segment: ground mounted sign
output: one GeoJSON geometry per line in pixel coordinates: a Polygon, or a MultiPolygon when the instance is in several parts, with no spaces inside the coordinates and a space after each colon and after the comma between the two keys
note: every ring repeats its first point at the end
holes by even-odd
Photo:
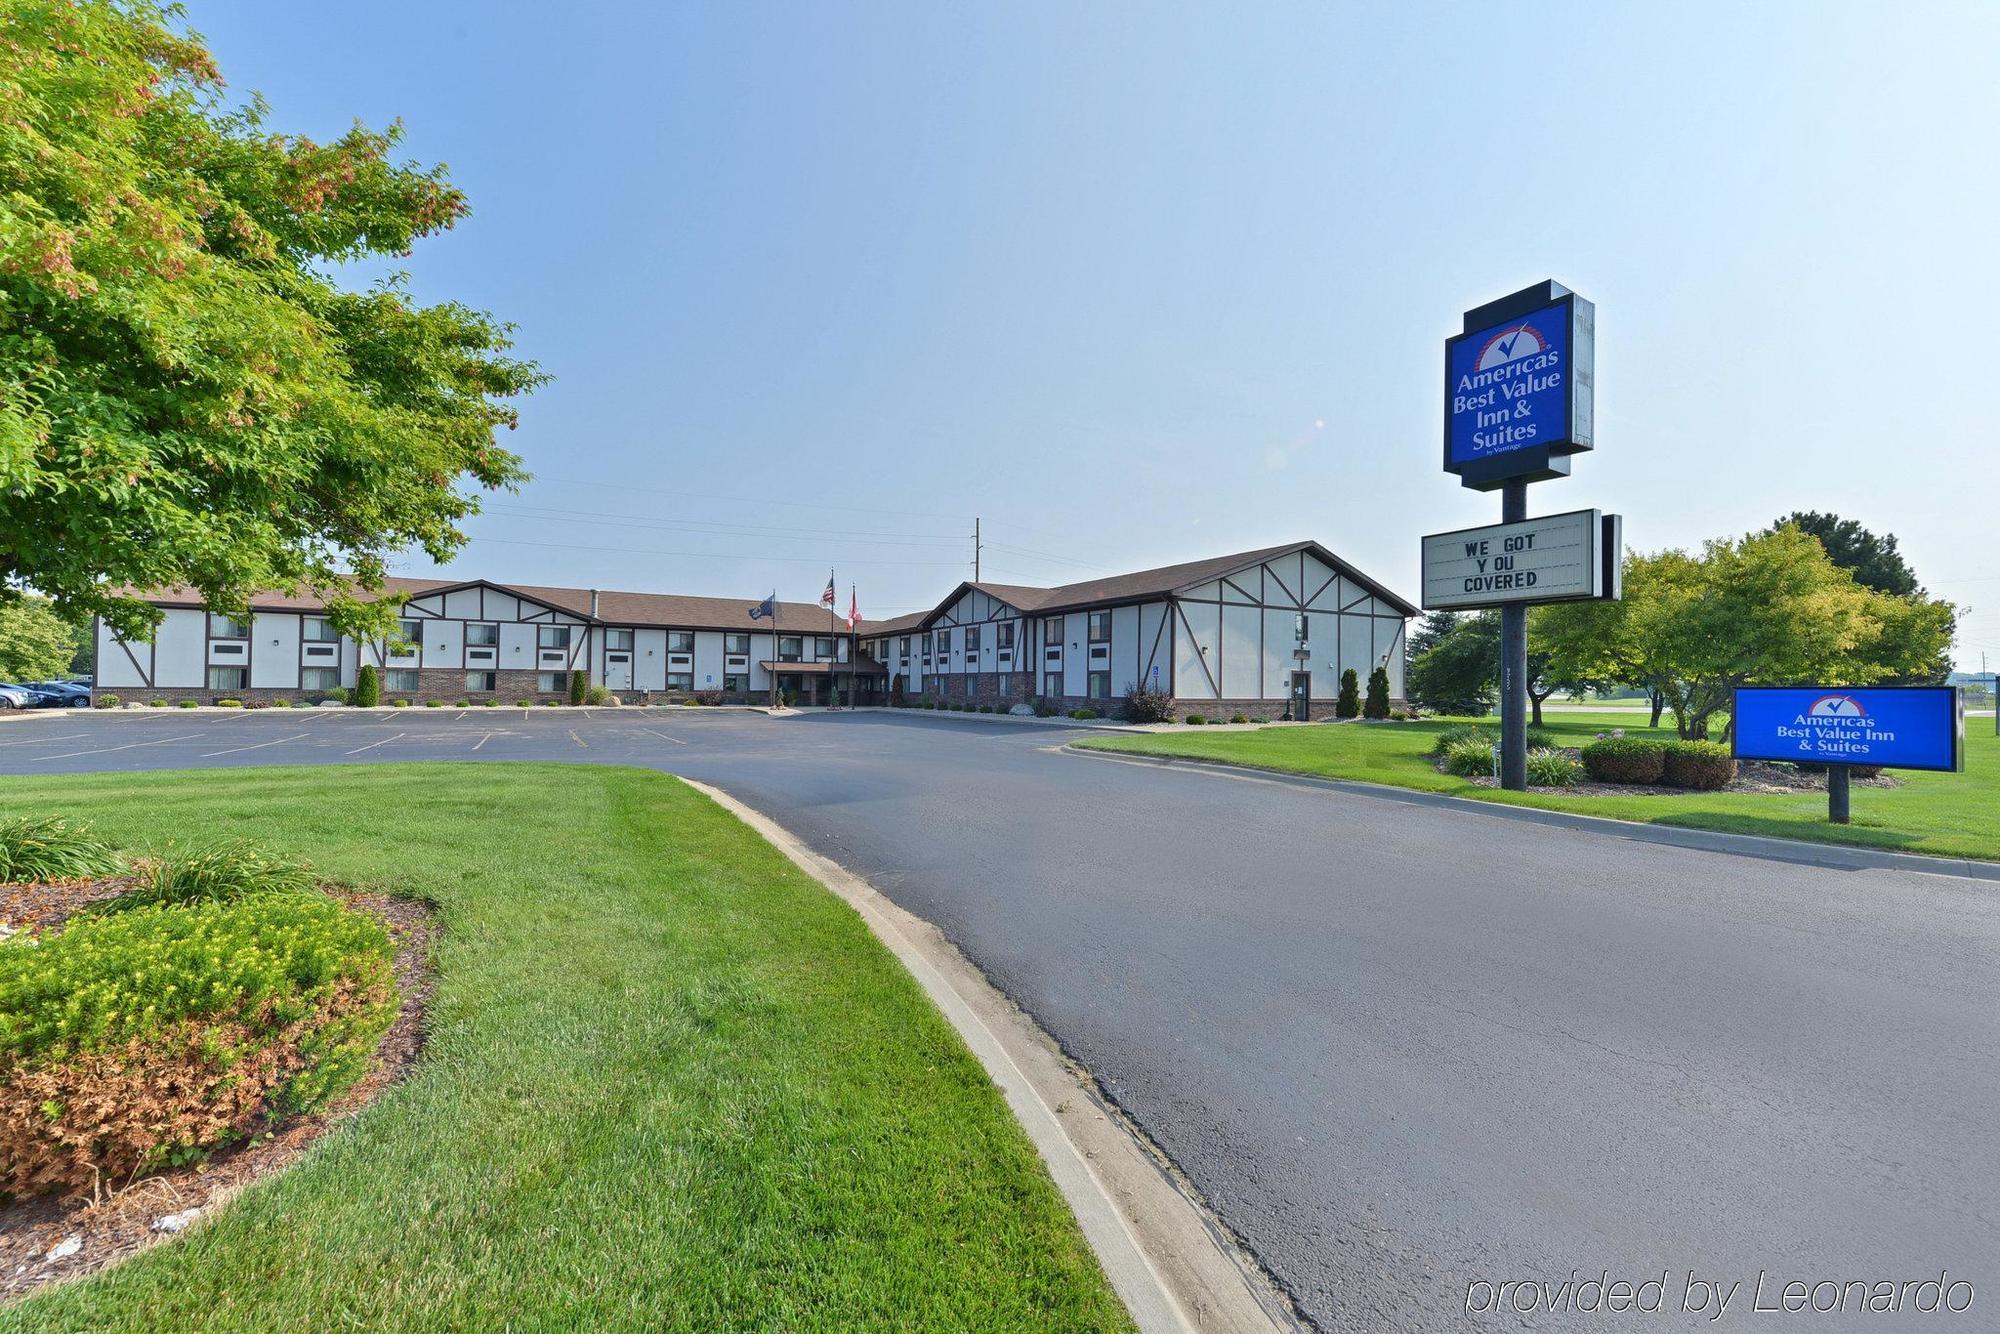
{"type": "Polygon", "coordinates": [[[1594,447],[1594,306],[1551,281],[1465,314],[1465,331],[1446,341],[1444,466],[1470,488],[1491,490],[1510,480],[1543,480],[1569,474],[1568,456],[1594,447]]]}
{"type": "Polygon", "coordinates": [[[1963,770],[1963,712],[1958,687],[1808,687],[1739,687],[1734,694],[1733,750],[1737,758],[1845,766],[1889,767],[1954,772],[1963,770]]]}
{"type": "Polygon", "coordinates": [[[1511,604],[1618,598],[1622,590],[1622,518],[1593,509],[1425,536],[1422,543],[1422,606],[1427,610],[1492,608],[1511,604]]]}

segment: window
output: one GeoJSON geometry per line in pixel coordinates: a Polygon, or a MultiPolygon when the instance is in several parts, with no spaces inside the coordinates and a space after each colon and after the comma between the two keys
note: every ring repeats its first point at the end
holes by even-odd
{"type": "Polygon", "coordinates": [[[314,643],[329,643],[338,642],[341,637],[327,618],[319,617],[305,617],[302,623],[302,637],[305,642],[314,643]]]}
{"type": "Polygon", "coordinates": [[[331,691],[339,686],[339,670],[334,667],[306,667],[300,671],[300,688],[307,691],[331,691]]]}
{"type": "Polygon", "coordinates": [[[996,648],[1003,651],[1011,650],[1014,643],[1015,624],[1010,621],[1000,623],[996,629],[996,648]]]}
{"type": "Polygon", "coordinates": [[[1062,694],[1062,685],[1061,674],[1056,672],[1047,672],[1044,678],[1044,693],[1046,697],[1059,698],[1062,694]]]}
{"type": "Polygon", "coordinates": [[[997,677],[997,694],[1004,699],[1011,695],[1011,676],[1006,673],[999,673],[997,677]]]}
{"type": "Polygon", "coordinates": [[[402,639],[406,640],[412,648],[420,647],[422,640],[422,624],[419,620],[406,619],[399,621],[399,633],[402,639]]]}
{"type": "Polygon", "coordinates": [[[778,659],[782,662],[801,662],[803,650],[803,641],[801,637],[780,637],[778,659]]]}
{"type": "Polygon", "coordinates": [[[629,650],[633,649],[634,633],[630,628],[624,629],[608,629],[605,633],[605,645],[607,649],[616,650],[629,650]]]}
{"type": "Polygon", "coordinates": [[[669,654],[690,654],[694,651],[695,637],[692,631],[668,631],[667,646],[669,654]]]}
{"type": "Polygon", "coordinates": [[[1112,614],[1108,611],[1089,612],[1088,623],[1088,640],[1093,644],[1110,642],[1112,614]]]}
{"type": "Polygon", "coordinates": [[[537,673],[537,691],[541,693],[560,693],[567,689],[569,673],[562,671],[542,671],[537,673]]]}
{"type": "Polygon", "coordinates": [[[822,660],[835,658],[835,643],[833,638],[822,636],[815,638],[815,657],[822,660]]]}
{"type": "Polygon", "coordinates": [[[907,658],[911,652],[911,637],[906,635],[900,638],[898,651],[901,656],[907,658]]]}
{"type": "Polygon", "coordinates": [[[540,649],[567,649],[571,642],[571,627],[564,625],[540,625],[537,630],[537,644],[540,649]]]}
{"type": "Polygon", "coordinates": [[[1059,649],[1063,643],[1064,616],[1053,616],[1044,621],[1044,642],[1046,646],[1059,649]]]}
{"type": "Polygon", "coordinates": [[[1093,699],[1109,699],[1111,691],[1109,672],[1094,671],[1088,673],[1087,690],[1088,696],[1093,699]]]}
{"type": "Polygon", "coordinates": [[[210,666],[208,670],[208,689],[217,691],[228,690],[239,690],[244,687],[247,669],[240,666],[210,666]]]}
{"type": "Polygon", "coordinates": [[[981,630],[980,626],[971,626],[966,629],[965,636],[965,649],[968,654],[975,654],[980,650],[981,630]]]}
{"type": "Polygon", "coordinates": [[[384,672],[384,689],[396,692],[414,692],[420,688],[420,677],[417,669],[407,668],[390,668],[384,672]]]}
{"type": "Polygon", "coordinates": [[[951,632],[947,629],[942,629],[935,632],[935,650],[940,654],[949,654],[951,650],[951,632]]]}
{"type": "Polygon", "coordinates": [[[725,648],[727,653],[734,655],[747,655],[750,651],[750,636],[746,634],[730,634],[726,636],[725,648]]]}
{"type": "Polygon", "coordinates": [[[471,692],[492,693],[497,689],[497,673],[493,671],[468,671],[465,680],[466,689],[471,692]]]}
{"type": "Polygon", "coordinates": [[[247,622],[224,614],[210,613],[208,620],[210,637],[220,639],[245,639],[249,637],[249,630],[247,622]]]}
{"type": "Polygon", "coordinates": [[[497,646],[499,642],[499,628],[497,624],[487,623],[467,623],[464,629],[465,635],[464,641],[467,646],[497,646]]]}
{"type": "Polygon", "coordinates": [[[666,679],[668,691],[692,692],[693,687],[693,679],[691,673],[669,673],[666,679]]]}
{"type": "Polygon", "coordinates": [[[725,692],[743,694],[748,693],[749,687],[749,677],[745,674],[725,674],[724,679],[724,688],[725,692]]]}

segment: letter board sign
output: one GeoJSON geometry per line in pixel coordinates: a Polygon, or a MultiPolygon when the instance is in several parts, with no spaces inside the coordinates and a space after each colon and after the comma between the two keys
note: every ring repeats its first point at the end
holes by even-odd
{"type": "Polygon", "coordinates": [[[1541,603],[1619,597],[1622,590],[1622,519],[1593,509],[1425,536],[1422,543],[1422,605],[1426,610],[1491,608],[1516,603],[1541,603]]]}
{"type": "Polygon", "coordinates": [[[1738,687],[1734,693],[1733,753],[1737,758],[1808,763],[1890,767],[1955,772],[1963,770],[1963,708],[1957,687],[1805,687],[1738,687]]]}

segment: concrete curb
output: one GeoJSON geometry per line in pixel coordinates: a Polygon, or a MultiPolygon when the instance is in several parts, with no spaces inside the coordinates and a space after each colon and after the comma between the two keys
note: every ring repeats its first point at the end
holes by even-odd
{"type": "Polygon", "coordinates": [[[1067,744],[1054,748],[1074,756],[1113,762],[1182,769],[1248,781],[1263,781],[1342,792],[1347,794],[1556,827],[1612,834],[1637,841],[1843,870],[1891,869],[2000,883],[2000,863],[1864,848],[1846,845],[1640,823],[1608,817],[1491,802],[1357,780],[1328,778],[1226,761],[1087,749],[1067,744]]]}
{"type": "Polygon", "coordinates": [[[717,788],[686,778],[681,780],[723,806],[854,909],[874,935],[908,970],[982,1064],[1035,1146],[1121,1300],[1142,1331],[1270,1331],[1302,1328],[1290,1305],[1206,1209],[1174,1179],[1114,1110],[1102,1104],[1092,1083],[1069,1065],[1052,1039],[999,991],[933,926],[895,904],[866,881],[813,851],[773,820],[717,788]]]}

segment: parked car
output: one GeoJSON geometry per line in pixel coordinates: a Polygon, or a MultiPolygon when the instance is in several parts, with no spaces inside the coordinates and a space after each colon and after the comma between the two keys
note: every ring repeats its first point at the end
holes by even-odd
{"type": "Polygon", "coordinates": [[[38,706],[40,697],[34,693],[19,687],[4,684],[0,684],[0,708],[9,709],[24,709],[38,706]]]}
{"type": "Polygon", "coordinates": [[[25,688],[51,698],[45,707],[63,707],[88,708],[91,702],[90,688],[65,681],[27,682],[25,688]]]}

